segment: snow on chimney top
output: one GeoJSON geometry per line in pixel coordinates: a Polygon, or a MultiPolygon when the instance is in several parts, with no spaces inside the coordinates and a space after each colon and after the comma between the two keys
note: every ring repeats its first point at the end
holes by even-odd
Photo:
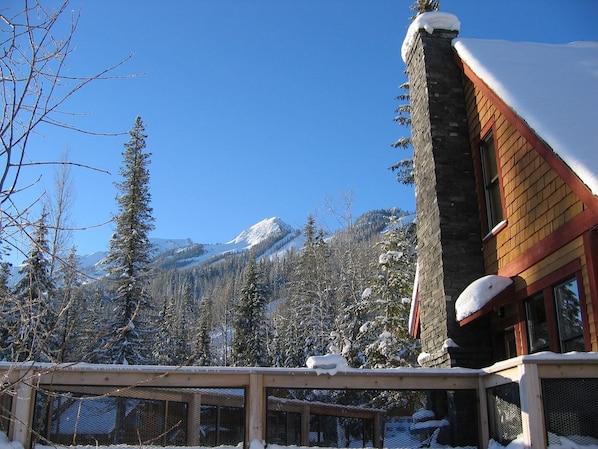
{"type": "Polygon", "coordinates": [[[406,64],[408,53],[412,45],[415,34],[422,28],[426,30],[429,34],[433,33],[435,29],[439,29],[459,31],[461,26],[459,19],[453,14],[436,11],[432,11],[418,15],[409,27],[405,38],[402,45],[401,54],[403,60],[406,64]]]}

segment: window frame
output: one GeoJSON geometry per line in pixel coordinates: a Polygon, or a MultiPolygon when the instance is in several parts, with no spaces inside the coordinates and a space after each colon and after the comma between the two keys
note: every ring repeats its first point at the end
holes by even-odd
{"type": "Polygon", "coordinates": [[[524,302],[525,324],[527,338],[528,352],[531,353],[549,350],[552,344],[550,324],[549,311],[550,307],[547,306],[546,296],[543,289],[529,297],[524,302]],[[532,313],[540,309],[535,306],[538,301],[542,306],[543,317],[544,321],[540,323],[536,319],[538,314],[534,313],[532,318],[532,313]],[[545,337],[545,343],[534,348],[534,342],[531,340],[538,337],[545,337]],[[539,325],[545,325],[545,330],[544,327],[539,325]]]}
{"type": "Polygon", "coordinates": [[[552,294],[552,299],[555,309],[555,315],[558,334],[559,348],[561,352],[567,352],[576,350],[571,348],[565,349],[565,345],[581,338],[584,344],[584,350],[585,348],[584,327],[582,309],[582,302],[580,293],[580,280],[575,276],[571,276],[552,286],[551,292],[552,294]],[[581,332],[578,331],[573,334],[569,333],[565,335],[567,328],[563,323],[563,314],[561,313],[563,309],[560,304],[561,300],[557,294],[557,289],[575,280],[576,290],[576,298],[577,296],[579,310],[577,314],[581,327],[581,332]]]}
{"type": "Polygon", "coordinates": [[[500,231],[506,227],[507,219],[502,173],[499,156],[498,157],[499,148],[494,119],[491,119],[482,130],[478,138],[475,142],[475,151],[473,152],[475,161],[476,180],[478,192],[478,201],[480,205],[480,218],[484,242],[493,236],[497,235],[500,231]],[[484,154],[485,142],[492,140],[494,165],[496,171],[489,183],[487,180],[488,176],[487,159],[484,154]],[[492,187],[497,191],[494,197],[488,187],[492,187]],[[498,220],[493,219],[497,211],[501,214],[498,220]],[[493,199],[498,198],[500,202],[499,206],[493,199]]]}
{"type": "Polygon", "coordinates": [[[523,298],[523,314],[522,319],[525,336],[524,340],[525,348],[525,353],[531,354],[532,350],[530,342],[530,332],[528,314],[528,301],[529,301],[542,295],[543,299],[548,331],[548,347],[543,347],[536,351],[549,350],[556,353],[563,353],[563,344],[580,337],[579,334],[564,340],[560,334],[557,312],[557,308],[554,291],[556,287],[574,279],[577,284],[577,288],[581,320],[581,336],[583,340],[584,351],[590,351],[591,347],[589,331],[589,325],[586,308],[586,304],[580,260],[575,260],[548,276],[523,290],[525,294],[523,298]]]}
{"type": "Polygon", "coordinates": [[[482,171],[482,177],[486,207],[486,211],[487,225],[489,229],[493,229],[504,220],[504,216],[502,208],[503,203],[500,182],[500,174],[498,168],[498,161],[496,155],[496,144],[493,131],[489,130],[479,144],[479,148],[482,171]]]}

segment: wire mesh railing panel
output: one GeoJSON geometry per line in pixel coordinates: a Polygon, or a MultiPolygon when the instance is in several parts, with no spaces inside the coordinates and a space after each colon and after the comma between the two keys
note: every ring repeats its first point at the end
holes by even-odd
{"type": "Polygon", "coordinates": [[[510,383],[492,388],[486,390],[487,397],[489,428],[490,437],[501,444],[507,445],[523,433],[523,428],[521,416],[521,409],[519,384],[515,383],[510,383]]]}
{"type": "Polygon", "coordinates": [[[579,445],[598,445],[598,379],[582,379],[541,379],[544,404],[544,413],[545,425],[549,442],[563,445],[573,443],[579,445]]]}
{"type": "Polygon", "coordinates": [[[287,446],[338,447],[365,448],[391,448],[448,447],[454,446],[477,448],[478,441],[477,406],[477,392],[472,390],[459,391],[363,390],[350,389],[336,390],[301,389],[267,389],[266,443],[287,446]]]}
{"type": "Polygon", "coordinates": [[[225,445],[236,446],[244,442],[245,421],[244,390],[219,388],[121,388],[62,386],[56,389],[48,386],[40,388],[36,393],[33,424],[33,445],[83,445],[104,446],[120,444],[140,446],[198,446],[209,447],[225,445]]]}

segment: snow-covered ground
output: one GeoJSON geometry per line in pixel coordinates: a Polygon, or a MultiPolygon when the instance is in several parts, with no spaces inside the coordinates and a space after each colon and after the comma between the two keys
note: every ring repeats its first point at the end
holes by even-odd
{"type": "MultiPolygon", "coordinates": [[[[580,442],[588,443],[589,437],[570,436],[565,437],[549,434],[549,444],[548,449],[598,449],[598,440],[593,444],[581,444],[580,442]]],[[[95,446],[51,446],[37,444],[34,449],[55,449],[65,447],[72,449],[129,449],[142,447],[131,445],[95,446]]],[[[492,440],[489,440],[488,449],[526,449],[522,439],[518,438],[506,446],[501,445],[492,440]]],[[[250,444],[250,449],[270,449],[285,449],[289,448],[298,449],[303,449],[298,446],[284,446],[273,444],[266,444],[257,440],[253,440],[250,444]]],[[[0,449],[24,449],[22,444],[17,441],[9,441],[5,433],[0,432],[0,449]]],[[[409,442],[403,442],[410,446],[393,447],[392,449],[409,449],[421,447],[417,441],[413,439],[409,442]]],[[[428,447],[439,449],[461,449],[456,447],[439,445],[432,442],[428,447]]],[[[163,447],[165,446],[155,446],[156,449],[180,449],[182,446],[163,447]]],[[[239,446],[217,446],[221,449],[239,449],[239,446]]],[[[153,446],[143,445],[143,449],[149,449],[153,446]]],[[[193,449],[205,449],[202,447],[193,447],[193,449]]],[[[473,449],[473,447],[469,447],[464,449],[473,449]]]]}
{"type": "MultiPolygon", "coordinates": [[[[549,433],[548,437],[549,441],[548,449],[598,449],[598,440],[594,439],[595,443],[591,444],[586,444],[592,438],[579,436],[568,436],[570,437],[559,436],[549,433]]],[[[525,449],[526,447],[523,442],[522,437],[519,437],[506,446],[501,445],[492,440],[489,441],[488,449],[525,449]]]]}

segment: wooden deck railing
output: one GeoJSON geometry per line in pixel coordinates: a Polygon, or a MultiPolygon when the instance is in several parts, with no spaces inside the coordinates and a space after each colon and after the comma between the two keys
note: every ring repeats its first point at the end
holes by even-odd
{"type": "MultiPolygon", "coordinates": [[[[598,379],[598,354],[556,355],[542,354],[515,358],[481,370],[460,369],[422,369],[348,370],[339,372],[334,375],[320,374],[308,369],[250,368],[138,366],[125,366],[78,364],[65,365],[0,363],[0,375],[3,395],[11,395],[10,425],[7,430],[10,439],[22,442],[25,448],[31,447],[35,396],[39,389],[66,390],[68,386],[98,387],[115,395],[122,395],[129,389],[150,389],[157,390],[222,388],[244,390],[245,422],[245,448],[251,440],[266,441],[267,393],[267,389],[381,390],[446,391],[471,390],[477,391],[479,447],[486,447],[491,436],[492,416],[489,417],[488,391],[509,384],[517,384],[519,388],[522,433],[525,444],[530,447],[547,447],[543,397],[541,379],[598,379]]],[[[598,400],[592,405],[598,417],[598,400]]]]}

